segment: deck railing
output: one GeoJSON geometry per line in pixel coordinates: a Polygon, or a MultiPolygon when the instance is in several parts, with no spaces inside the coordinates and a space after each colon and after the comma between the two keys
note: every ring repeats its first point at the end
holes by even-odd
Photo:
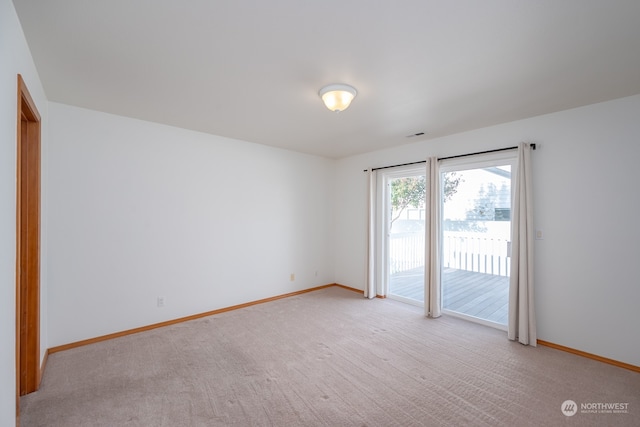
{"type": "MultiPolygon", "coordinates": [[[[510,242],[505,240],[468,235],[450,234],[445,232],[442,243],[442,263],[443,267],[509,277],[510,266],[509,251],[510,242]]],[[[391,274],[423,266],[425,261],[425,238],[423,233],[398,233],[390,235],[390,270],[391,274]]]]}
{"type": "Polygon", "coordinates": [[[424,266],[425,262],[425,233],[398,233],[390,235],[390,243],[389,247],[390,255],[390,274],[394,274],[400,272],[405,271],[424,266]]]}
{"type": "Polygon", "coordinates": [[[442,244],[443,266],[446,267],[501,276],[509,276],[510,264],[510,260],[508,254],[510,242],[500,239],[472,236],[458,236],[444,234],[442,244]]]}

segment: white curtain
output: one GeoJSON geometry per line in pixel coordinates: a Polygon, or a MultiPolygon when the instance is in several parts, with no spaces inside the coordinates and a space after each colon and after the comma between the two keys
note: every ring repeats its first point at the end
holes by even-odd
{"type": "Polygon", "coordinates": [[[537,342],[534,302],[533,257],[534,236],[533,231],[533,219],[530,148],[529,144],[521,143],[518,147],[518,157],[512,215],[512,242],[509,303],[508,338],[526,345],[536,346],[537,342]]]}
{"type": "Polygon", "coordinates": [[[425,260],[425,315],[434,318],[441,316],[441,292],[440,269],[439,261],[440,255],[440,240],[439,236],[440,218],[440,192],[438,158],[432,157],[427,160],[426,164],[427,192],[426,196],[427,216],[425,224],[426,259],[425,260]]]}
{"type": "Polygon", "coordinates": [[[368,173],[368,186],[369,190],[368,205],[368,249],[367,272],[366,283],[364,293],[364,297],[371,299],[376,297],[375,274],[375,226],[376,192],[376,172],[369,168],[368,173]]]}

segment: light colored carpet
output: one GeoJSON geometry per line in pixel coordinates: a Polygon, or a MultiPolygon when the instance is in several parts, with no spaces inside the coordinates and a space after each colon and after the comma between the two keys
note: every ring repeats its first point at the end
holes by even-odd
{"type": "Polygon", "coordinates": [[[508,341],[504,332],[445,316],[436,320],[426,319],[419,308],[388,300],[365,300],[360,294],[334,287],[50,355],[41,390],[21,399],[21,426],[442,426],[552,426],[557,425],[640,426],[640,374],[545,347],[532,348],[508,341]],[[626,414],[579,413],[567,418],[561,411],[561,404],[568,399],[580,403],[628,403],[626,414]]]}

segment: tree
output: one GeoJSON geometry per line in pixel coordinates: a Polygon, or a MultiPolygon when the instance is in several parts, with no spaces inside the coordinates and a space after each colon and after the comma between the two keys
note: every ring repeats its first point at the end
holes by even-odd
{"type": "Polygon", "coordinates": [[[426,180],[425,176],[411,177],[393,179],[391,182],[391,196],[392,214],[391,225],[397,220],[405,209],[410,206],[416,208],[420,208],[424,207],[425,200],[426,180]]]}
{"type": "MultiPolygon", "coordinates": [[[[399,178],[391,180],[391,194],[392,216],[390,223],[392,225],[394,221],[398,219],[404,210],[408,207],[419,208],[423,208],[425,204],[426,184],[426,176],[413,177],[399,178]]],[[[443,198],[444,202],[448,201],[457,192],[457,188],[462,178],[457,176],[456,172],[444,173],[443,190],[443,198]]]]}
{"type": "Polygon", "coordinates": [[[489,182],[487,190],[485,190],[484,185],[481,185],[478,194],[474,202],[474,207],[470,210],[467,211],[467,220],[492,221],[495,219],[495,212],[497,196],[498,193],[495,184],[489,182]]]}
{"type": "Polygon", "coordinates": [[[456,172],[450,172],[444,174],[443,192],[443,202],[447,202],[456,194],[458,185],[460,184],[462,178],[458,176],[456,172]]]}

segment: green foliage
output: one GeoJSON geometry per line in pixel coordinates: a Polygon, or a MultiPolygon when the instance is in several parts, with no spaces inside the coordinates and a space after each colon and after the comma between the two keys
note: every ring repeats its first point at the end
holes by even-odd
{"type": "Polygon", "coordinates": [[[449,200],[456,194],[458,186],[462,179],[459,175],[458,177],[456,172],[450,172],[444,174],[443,190],[443,200],[445,203],[449,200]]]}
{"type": "Polygon", "coordinates": [[[410,206],[416,208],[424,207],[426,188],[426,181],[425,176],[416,177],[398,178],[391,181],[391,203],[394,211],[401,211],[410,206]]]}
{"type": "MultiPolygon", "coordinates": [[[[392,214],[391,225],[401,215],[404,210],[409,207],[418,208],[424,208],[425,204],[426,184],[426,176],[413,177],[399,178],[391,180],[391,196],[392,214]]],[[[444,174],[443,191],[443,196],[444,202],[448,201],[457,192],[457,188],[462,178],[458,176],[453,172],[444,174]]]]}

